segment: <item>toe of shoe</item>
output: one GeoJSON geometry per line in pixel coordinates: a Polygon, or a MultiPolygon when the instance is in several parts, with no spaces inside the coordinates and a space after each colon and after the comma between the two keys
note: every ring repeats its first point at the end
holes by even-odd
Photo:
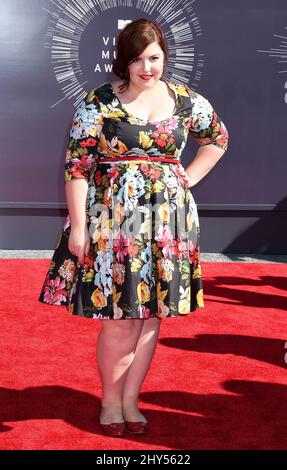
{"type": "Polygon", "coordinates": [[[112,436],[121,436],[125,434],[126,430],[126,426],[124,422],[120,423],[100,424],[101,428],[105,434],[112,436]]]}
{"type": "Polygon", "coordinates": [[[126,429],[130,432],[137,434],[142,434],[146,432],[147,432],[147,423],[145,422],[135,422],[125,421],[126,429]]]}

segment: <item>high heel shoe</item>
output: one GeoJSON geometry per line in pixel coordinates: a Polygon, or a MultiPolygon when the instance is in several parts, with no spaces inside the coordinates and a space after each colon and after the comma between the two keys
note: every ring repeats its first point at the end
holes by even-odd
{"type": "Polygon", "coordinates": [[[114,422],[116,423],[106,424],[101,424],[100,422],[100,426],[103,431],[105,434],[110,436],[117,437],[124,436],[126,433],[126,427],[125,422],[119,422],[121,423],[114,422]]]}
{"type": "Polygon", "coordinates": [[[148,429],[148,425],[147,422],[135,422],[125,421],[126,429],[130,432],[136,434],[142,434],[146,433],[148,429]]]}

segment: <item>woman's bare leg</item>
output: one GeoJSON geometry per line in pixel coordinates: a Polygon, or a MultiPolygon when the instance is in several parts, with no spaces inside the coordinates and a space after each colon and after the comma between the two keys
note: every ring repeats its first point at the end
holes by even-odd
{"type": "Polygon", "coordinates": [[[144,319],[136,319],[114,320],[102,320],[102,328],[98,336],[96,353],[97,363],[102,383],[102,405],[100,417],[101,424],[109,424],[113,422],[119,422],[123,421],[122,406],[122,395],[123,387],[130,365],[134,358],[136,347],[143,324],[144,319]]]}
{"type": "Polygon", "coordinates": [[[122,397],[122,409],[124,418],[128,421],[146,421],[146,419],[138,409],[138,398],[140,390],[152,360],[157,344],[160,329],[161,319],[157,318],[151,318],[145,320],[138,340],[134,357],[127,374],[125,380],[122,397]]]}

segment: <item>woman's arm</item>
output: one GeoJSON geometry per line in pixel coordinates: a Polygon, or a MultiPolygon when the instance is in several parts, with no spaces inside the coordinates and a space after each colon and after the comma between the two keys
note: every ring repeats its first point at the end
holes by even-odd
{"type": "Polygon", "coordinates": [[[98,98],[94,90],[90,90],[82,101],[78,107],[72,120],[69,143],[66,151],[65,162],[65,174],[64,172],[66,197],[72,228],[85,228],[87,221],[86,205],[89,181],[94,171],[95,165],[95,157],[97,153],[97,147],[102,126],[103,120],[98,98]]]}
{"type": "Polygon", "coordinates": [[[78,179],[73,179],[66,183],[65,187],[66,197],[70,219],[71,221],[71,226],[73,229],[76,228],[84,229],[87,223],[86,204],[87,195],[88,189],[88,181],[84,178],[76,178],[78,179]]]}
{"type": "Polygon", "coordinates": [[[73,118],[70,133],[70,138],[65,158],[65,187],[66,197],[71,225],[71,230],[68,242],[68,247],[71,253],[78,257],[78,261],[82,264],[88,254],[90,245],[90,237],[88,228],[87,199],[89,183],[95,169],[95,159],[100,133],[102,128],[103,120],[99,102],[94,90],[91,90],[80,104],[73,118]]]}
{"type": "Polygon", "coordinates": [[[190,97],[192,111],[189,117],[187,128],[190,133],[199,145],[198,150],[192,162],[185,170],[190,187],[195,185],[208,174],[210,170],[214,167],[226,151],[228,147],[229,137],[227,129],[220,117],[215,111],[208,99],[198,93],[193,91],[185,84],[187,93],[190,97]]]}
{"type": "Polygon", "coordinates": [[[209,172],[218,162],[225,152],[225,150],[219,148],[213,145],[205,145],[200,147],[199,147],[197,152],[193,160],[189,166],[185,170],[188,177],[189,187],[196,185],[200,180],[206,176],[209,172]]]}

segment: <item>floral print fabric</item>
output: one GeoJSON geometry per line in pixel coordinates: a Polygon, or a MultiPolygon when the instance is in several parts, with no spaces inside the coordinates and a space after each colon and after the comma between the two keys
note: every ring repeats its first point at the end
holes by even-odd
{"type": "Polygon", "coordinates": [[[89,253],[82,264],[68,249],[68,240],[71,229],[71,220],[68,214],[58,240],[38,300],[49,305],[65,305],[70,313],[96,319],[116,319],[184,316],[204,306],[199,240],[200,230],[196,205],[185,179],[185,171],[181,164],[149,161],[148,156],[167,157],[179,160],[190,133],[199,145],[213,145],[226,151],[228,143],[228,133],[224,124],[207,99],[187,86],[169,81],[165,83],[174,92],[175,108],[172,117],[159,121],[144,120],[134,116],[125,109],[109,81],[89,91],[77,109],[72,121],[68,146],[65,157],[64,179],[67,185],[71,179],[84,178],[88,183],[88,192],[86,205],[87,223],[91,239],[89,253]],[[117,161],[105,162],[106,157],[117,157],[117,161]],[[128,161],[119,160],[124,156],[130,156],[128,161]]]}

